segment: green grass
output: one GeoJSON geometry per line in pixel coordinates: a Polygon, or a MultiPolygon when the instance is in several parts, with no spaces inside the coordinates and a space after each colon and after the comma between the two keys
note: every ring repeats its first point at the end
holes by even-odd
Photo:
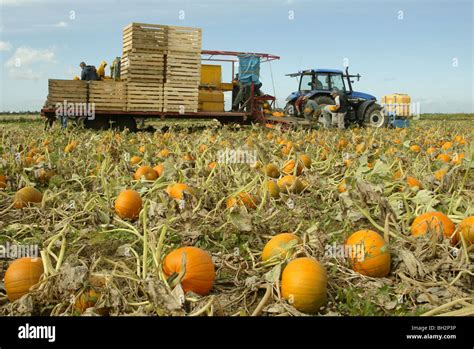
{"type": "Polygon", "coordinates": [[[433,113],[429,113],[427,114],[421,114],[420,116],[420,120],[469,120],[474,119],[474,114],[472,113],[455,113],[451,114],[433,113]]]}

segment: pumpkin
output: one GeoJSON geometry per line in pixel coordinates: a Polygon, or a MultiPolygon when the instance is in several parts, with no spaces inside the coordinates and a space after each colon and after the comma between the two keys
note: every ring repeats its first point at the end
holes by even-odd
{"type": "Polygon", "coordinates": [[[308,155],[304,154],[301,154],[299,158],[299,160],[303,163],[304,167],[309,168],[311,167],[312,160],[311,159],[308,155]]]}
{"type": "Polygon", "coordinates": [[[8,298],[11,301],[18,299],[29,292],[30,287],[38,283],[40,278],[43,273],[43,264],[41,258],[35,258],[25,257],[16,260],[9,266],[5,274],[5,278],[4,283],[8,298]]]}
{"type": "Polygon", "coordinates": [[[71,152],[76,148],[77,144],[77,142],[75,141],[71,141],[69,144],[68,143],[64,149],[65,154],[66,153],[70,153],[71,152]]]}
{"type": "Polygon", "coordinates": [[[271,180],[266,182],[266,188],[271,198],[278,198],[280,195],[280,190],[278,184],[274,181],[271,180]]]}
{"type": "Polygon", "coordinates": [[[453,156],[452,161],[452,163],[455,164],[461,164],[463,159],[464,159],[465,155],[464,153],[457,153],[453,156]]]}
{"type": "Polygon", "coordinates": [[[420,189],[424,188],[423,187],[421,183],[418,179],[414,178],[415,177],[408,176],[406,179],[406,184],[407,182],[408,187],[412,188],[417,187],[420,189]]]}
{"type": "Polygon", "coordinates": [[[153,170],[157,173],[158,177],[161,177],[164,173],[165,169],[163,164],[160,164],[158,165],[154,167],[153,166],[153,170]]]}
{"type": "Polygon", "coordinates": [[[440,147],[444,150],[446,150],[452,147],[453,145],[453,143],[451,142],[446,142],[440,147]]]}
{"type": "Polygon", "coordinates": [[[362,230],[354,233],[348,238],[345,244],[345,248],[349,251],[349,256],[353,270],[361,274],[372,277],[385,277],[390,271],[391,258],[388,246],[382,236],[375,232],[370,230],[362,230]]]}
{"type": "Polygon", "coordinates": [[[19,209],[24,207],[30,204],[31,203],[39,203],[42,201],[43,195],[39,190],[33,187],[29,186],[23,188],[16,192],[14,199],[14,204],[15,208],[19,209]]]}
{"type": "Polygon", "coordinates": [[[172,198],[178,200],[183,200],[184,198],[184,194],[186,193],[190,195],[194,195],[194,190],[187,185],[188,184],[182,183],[169,184],[165,191],[172,198]]]}
{"type": "Polygon", "coordinates": [[[149,166],[140,166],[136,171],[134,175],[134,179],[139,181],[142,177],[146,180],[151,180],[149,181],[155,180],[158,178],[158,174],[154,169],[149,166]]]}
{"type": "Polygon", "coordinates": [[[0,175],[0,189],[5,189],[7,185],[7,177],[4,175],[0,175]]]}
{"type": "Polygon", "coordinates": [[[288,161],[283,165],[282,172],[286,174],[294,174],[295,170],[295,165],[296,167],[296,175],[298,176],[302,174],[303,170],[303,166],[301,162],[299,160],[296,165],[296,163],[294,159],[292,159],[288,161]]]}
{"type": "Polygon", "coordinates": [[[345,148],[347,144],[346,140],[344,138],[340,138],[342,139],[339,139],[338,144],[338,148],[339,150],[345,148]]]}
{"type": "Polygon", "coordinates": [[[209,163],[207,167],[208,170],[211,171],[217,166],[217,162],[213,161],[214,162],[209,163]]]}
{"type": "Polygon", "coordinates": [[[129,189],[121,192],[118,196],[116,200],[114,205],[115,211],[120,218],[125,219],[133,220],[137,219],[142,208],[142,200],[138,192],[133,190],[129,189]]]}
{"type": "Polygon", "coordinates": [[[240,192],[237,196],[231,197],[227,199],[226,204],[227,208],[230,208],[236,206],[240,206],[244,205],[248,208],[253,209],[255,209],[258,203],[258,198],[253,195],[249,193],[244,192],[240,192]]]}
{"type": "Polygon", "coordinates": [[[85,292],[80,295],[76,300],[76,301],[74,305],[75,310],[81,314],[87,309],[95,306],[100,296],[101,295],[94,290],[95,289],[91,289],[87,292],[85,292]]]}
{"type": "Polygon", "coordinates": [[[436,148],[435,147],[432,147],[428,148],[426,152],[428,155],[432,155],[436,152],[436,148]]]}
{"type": "Polygon", "coordinates": [[[474,216],[470,216],[462,220],[459,224],[459,229],[460,233],[468,246],[472,244],[474,244],[474,216]]]}
{"type": "Polygon", "coordinates": [[[434,172],[434,177],[439,181],[441,181],[447,173],[448,172],[448,168],[444,167],[434,172]]]}
{"type": "Polygon", "coordinates": [[[346,181],[344,178],[339,184],[337,187],[339,192],[342,193],[346,192],[347,188],[346,181]]]}
{"type": "Polygon", "coordinates": [[[440,235],[446,238],[451,238],[454,245],[457,241],[457,237],[453,234],[455,230],[455,226],[453,222],[444,214],[440,212],[436,212],[428,212],[416,217],[411,226],[411,232],[413,236],[418,236],[426,234],[427,232],[434,233],[433,237],[437,239],[440,235]]]}
{"type": "Polygon", "coordinates": [[[262,260],[266,261],[272,258],[285,259],[291,256],[291,254],[295,247],[291,247],[289,250],[286,245],[291,241],[295,240],[295,241],[299,242],[299,238],[295,234],[289,233],[282,233],[275,236],[267,242],[262,252],[262,260]]]}
{"type": "Polygon", "coordinates": [[[410,145],[410,150],[414,152],[420,152],[421,150],[421,148],[417,145],[412,145],[411,147],[410,145]]]}
{"type": "Polygon", "coordinates": [[[141,162],[142,160],[143,159],[139,156],[134,156],[130,159],[130,163],[133,165],[135,165],[141,162]]]}
{"type": "Polygon", "coordinates": [[[263,173],[268,176],[272,178],[278,178],[280,174],[280,173],[278,169],[275,165],[270,163],[271,164],[267,164],[263,169],[263,173]]]}
{"type": "Polygon", "coordinates": [[[436,158],[436,159],[441,161],[447,163],[451,161],[451,158],[446,154],[443,153],[439,154],[436,158]]]}
{"type": "Polygon", "coordinates": [[[191,162],[195,161],[195,158],[189,153],[184,154],[182,157],[181,157],[183,161],[187,162],[191,162]]]}
{"type": "Polygon", "coordinates": [[[143,154],[144,153],[145,153],[146,148],[144,147],[146,146],[140,146],[139,148],[139,152],[143,154]]]}
{"type": "Polygon", "coordinates": [[[281,284],[282,297],[298,310],[305,313],[314,314],[327,302],[327,274],[325,269],[319,262],[312,258],[305,257],[292,260],[283,270],[281,284]]]}
{"type": "Polygon", "coordinates": [[[170,155],[170,151],[167,149],[165,148],[161,150],[158,154],[159,157],[165,158],[169,156],[170,155]]]}
{"type": "Polygon", "coordinates": [[[213,285],[215,277],[215,268],[211,256],[205,251],[199,248],[190,246],[192,247],[181,247],[169,253],[165,258],[163,262],[163,272],[168,279],[173,273],[180,274],[183,256],[185,254],[185,272],[183,277],[181,280],[181,286],[185,292],[193,292],[200,295],[207,295],[210,291],[213,285]]]}
{"type": "Polygon", "coordinates": [[[366,146],[364,142],[357,144],[355,148],[356,152],[359,153],[363,153],[366,148],[366,146]]]}
{"type": "Polygon", "coordinates": [[[304,186],[303,184],[296,176],[292,175],[287,175],[279,179],[277,183],[281,192],[287,192],[289,191],[295,193],[299,193],[304,190],[304,186]]]}

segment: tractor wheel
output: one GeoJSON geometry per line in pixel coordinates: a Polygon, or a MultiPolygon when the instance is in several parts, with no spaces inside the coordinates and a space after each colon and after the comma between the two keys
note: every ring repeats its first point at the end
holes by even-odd
{"type": "Polygon", "coordinates": [[[387,127],[387,126],[389,122],[389,116],[383,113],[382,108],[381,106],[375,103],[371,105],[367,108],[367,109],[364,116],[364,125],[368,127],[372,127],[377,128],[387,127]]]}
{"type": "Polygon", "coordinates": [[[288,102],[285,107],[283,113],[288,116],[295,117],[296,115],[296,109],[294,103],[295,102],[288,102]]]}

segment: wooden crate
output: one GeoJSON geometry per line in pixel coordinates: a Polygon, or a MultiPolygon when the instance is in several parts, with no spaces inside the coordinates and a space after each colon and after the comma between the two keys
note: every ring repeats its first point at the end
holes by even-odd
{"type": "Polygon", "coordinates": [[[202,39],[202,31],[200,28],[196,28],[173,26],[168,26],[167,31],[167,49],[176,51],[185,52],[192,52],[201,55],[202,39]]]}
{"type": "Polygon", "coordinates": [[[66,80],[48,79],[48,89],[47,106],[54,108],[57,103],[87,103],[87,82],[79,80],[66,80]]]}
{"type": "Polygon", "coordinates": [[[199,85],[201,78],[201,58],[200,54],[192,53],[188,53],[176,51],[168,50],[166,56],[166,80],[169,81],[185,80],[188,81],[196,81],[199,85]]]}
{"type": "Polygon", "coordinates": [[[167,49],[167,26],[161,25],[138,23],[132,23],[123,29],[123,54],[133,50],[142,52],[149,51],[159,51],[167,49]]]}
{"type": "Polygon", "coordinates": [[[161,112],[163,107],[163,83],[141,82],[127,82],[127,111],[154,111],[161,112]]]}
{"type": "Polygon", "coordinates": [[[89,81],[89,102],[95,104],[95,110],[110,110],[125,111],[127,102],[126,84],[125,82],[111,81],[89,81]]]}
{"type": "Polygon", "coordinates": [[[163,110],[164,112],[171,111],[175,111],[196,112],[198,109],[198,98],[199,94],[198,85],[193,82],[189,82],[188,84],[181,82],[169,82],[167,81],[164,85],[164,95],[163,110]]]}
{"type": "Polygon", "coordinates": [[[122,56],[121,67],[121,76],[122,80],[133,81],[146,81],[163,82],[165,75],[165,57],[163,53],[143,52],[138,52],[133,51],[126,53],[122,56]]]}

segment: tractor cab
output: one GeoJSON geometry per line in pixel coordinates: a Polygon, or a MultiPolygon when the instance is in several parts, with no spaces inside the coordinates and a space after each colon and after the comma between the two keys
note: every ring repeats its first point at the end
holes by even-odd
{"type": "Polygon", "coordinates": [[[353,91],[352,85],[354,82],[353,78],[357,78],[359,82],[361,75],[350,75],[347,66],[345,72],[335,69],[313,69],[301,71],[297,73],[287,74],[287,76],[298,78],[298,90],[290,94],[286,99],[287,103],[285,109],[285,113],[290,116],[300,117],[303,115],[298,115],[295,103],[298,98],[303,95],[307,95],[309,99],[315,100],[318,105],[330,105],[335,103],[330,94],[334,88],[345,94],[349,104],[349,110],[346,116],[346,124],[356,123],[363,125],[377,127],[387,126],[389,118],[384,115],[382,107],[376,103],[376,98],[369,94],[353,91]]]}

